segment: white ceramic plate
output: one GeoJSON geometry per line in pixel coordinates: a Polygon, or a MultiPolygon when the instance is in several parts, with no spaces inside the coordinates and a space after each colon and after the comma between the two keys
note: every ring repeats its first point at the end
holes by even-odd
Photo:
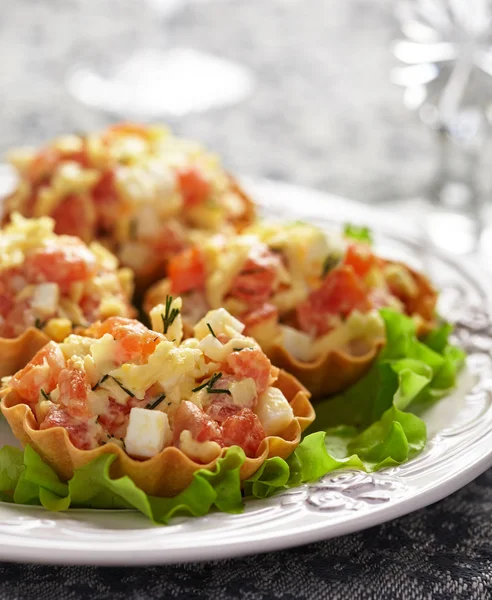
{"type": "MultiPolygon", "coordinates": [[[[217,513],[201,518],[176,518],[168,527],[154,527],[140,514],[130,511],[101,511],[73,510],[63,513],[51,513],[43,509],[5,504],[0,504],[0,560],[30,561],[34,562],[132,565],[204,560],[275,550],[346,534],[372,526],[413,511],[438,500],[460,488],[492,465],[492,363],[490,355],[492,332],[489,316],[492,294],[487,275],[475,266],[461,262],[442,254],[426,251],[406,220],[348,201],[309,190],[271,182],[249,182],[247,186],[269,216],[280,216],[284,219],[306,219],[327,227],[348,221],[367,224],[374,230],[379,252],[408,261],[416,267],[426,270],[441,289],[440,309],[443,315],[456,324],[456,339],[469,353],[466,370],[455,393],[434,406],[425,416],[428,427],[429,441],[425,452],[408,464],[369,475],[351,470],[326,476],[316,483],[291,490],[269,499],[249,501],[243,515],[230,515],[217,513]]],[[[4,421],[0,426],[0,444],[15,443],[4,421]]]]}

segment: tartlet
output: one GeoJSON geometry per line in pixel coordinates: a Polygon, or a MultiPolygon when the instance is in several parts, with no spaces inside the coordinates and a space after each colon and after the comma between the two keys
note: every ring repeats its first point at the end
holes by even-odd
{"type": "Polygon", "coordinates": [[[78,327],[84,327],[96,320],[115,315],[127,317],[133,316],[134,310],[130,304],[133,291],[133,275],[128,269],[118,269],[117,259],[98,243],[87,245],[75,237],[54,234],[54,221],[47,217],[36,219],[26,219],[15,213],[10,223],[0,230],[0,356],[0,377],[10,375],[26,364],[39,349],[51,339],[60,341],[78,327]]]}
{"type": "Polygon", "coordinates": [[[61,344],[51,342],[22,370],[7,381],[1,393],[1,409],[15,436],[24,444],[30,444],[62,478],[69,479],[75,470],[105,453],[114,453],[117,457],[111,468],[112,477],[127,475],[146,493],[158,496],[174,496],[189,485],[196,470],[202,468],[211,469],[231,445],[242,447],[247,456],[240,473],[242,481],[251,476],[269,456],[287,458],[299,444],[302,432],[315,418],[307,390],[293,377],[273,366],[254,340],[242,335],[243,325],[222,309],[211,311],[195,327],[196,337],[181,341],[180,299],[168,299],[168,303],[152,310],[153,332],[135,320],[114,317],[90,326],[82,336],[71,335],[61,344]]]}
{"type": "Polygon", "coordinates": [[[380,308],[387,307],[414,317],[418,334],[423,335],[434,327],[437,293],[426,277],[402,263],[383,259],[375,255],[369,244],[337,235],[328,235],[313,226],[297,222],[292,224],[261,223],[234,237],[218,236],[211,238],[199,247],[187,249],[169,261],[168,278],[154,284],[147,292],[143,306],[147,312],[167,295],[179,293],[183,296],[183,317],[189,329],[208,309],[223,306],[246,324],[246,333],[256,339],[274,364],[295,375],[315,397],[337,393],[358,380],[370,367],[385,342],[384,323],[379,313],[380,308]]]}
{"type": "Polygon", "coordinates": [[[255,212],[253,203],[235,180],[222,167],[217,157],[208,152],[197,143],[175,137],[164,127],[122,123],[97,133],[64,136],[56,139],[41,149],[19,149],[10,153],[8,157],[17,170],[19,179],[16,189],[4,202],[4,219],[8,219],[14,211],[28,217],[53,216],[57,233],[75,235],[87,242],[98,240],[115,253],[122,264],[134,269],[138,290],[142,289],[165,274],[165,265],[170,256],[213,232],[224,231],[234,232],[253,222],[255,212]]]}

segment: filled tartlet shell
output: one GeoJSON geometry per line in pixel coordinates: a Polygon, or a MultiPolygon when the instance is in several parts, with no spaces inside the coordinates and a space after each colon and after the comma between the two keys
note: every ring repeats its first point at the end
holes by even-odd
{"type": "MultiPolygon", "coordinates": [[[[182,491],[191,483],[194,473],[200,469],[214,469],[217,459],[205,465],[194,461],[177,448],[168,447],[154,457],[142,461],[131,458],[116,444],[109,443],[92,450],[80,450],[71,443],[67,431],[60,427],[41,430],[30,407],[22,403],[16,393],[7,388],[2,394],[1,409],[15,436],[24,445],[30,444],[42,458],[48,464],[66,481],[72,477],[75,469],[82,467],[103,454],[114,454],[118,457],[111,466],[110,477],[117,478],[127,475],[132,479],[138,487],[150,495],[165,497],[171,497],[182,491]]],[[[279,436],[269,436],[263,440],[254,458],[247,458],[241,468],[240,475],[242,481],[254,474],[267,458],[275,456],[286,458],[293,452],[300,442],[302,432],[314,421],[315,415],[314,410],[309,400],[309,392],[291,375],[281,371],[276,385],[284,394],[291,404],[295,417],[279,436]]],[[[225,454],[226,449],[222,449],[221,457],[225,454]]]]}
{"type": "Polygon", "coordinates": [[[436,327],[436,309],[438,293],[431,283],[428,277],[410,268],[404,263],[395,263],[406,267],[410,272],[418,288],[418,293],[416,296],[403,299],[406,311],[409,315],[414,317],[417,315],[421,317],[417,322],[417,334],[420,338],[436,327]]]}
{"type": "Polygon", "coordinates": [[[285,347],[279,343],[274,343],[268,348],[264,350],[269,357],[273,364],[289,372],[303,384],[311,393],[314,399],[335,394],[345,390],[365,375],[370,368],[385,343],[384,338],[375,341],[364,355],[356,356],[342,350],[333,350],[313,361],[309,362],[300,361],[287,351],[285,347]]]}
{"type": "Polygon", "coordinates": [[[0,338],[0,378],[14,374],[25,366],[43,346],[51,340],[45,333],[38,329],[30,327],[21,335],[15,338],[0,338]]]}

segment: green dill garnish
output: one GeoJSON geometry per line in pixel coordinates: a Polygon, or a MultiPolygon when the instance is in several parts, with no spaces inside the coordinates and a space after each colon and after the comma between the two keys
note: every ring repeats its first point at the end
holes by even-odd
{"type": "MultiPolygon", "coordinates": [[[[166,397],[166,396],[167,395],[163,394],[157,398],[153,403],[150,403],[146,405],[146,409],[152,410],[158,406],[166,397]]],[[[169,402],[168,405],[170,404],[169,402]]]]}
{"type": "Polygon", "coordinates": [[[368,227],[361,227],[348,223],[344,227],[344,236],[355,240],[359,242],[364,243],[371,245],[373,241],[371,232],[368,227]]]}
{"type": "Polygon", "coordinates": [[[41,319],[37,318],[36,317],[35,323],[35,327],[40,330],[43,329],[46,323],[41,321],[41,319]]]}
{"type": "Polygon", "coordinates": [[[339,257],[335,255],[331,254],[329,254],[325,259],[323,263],[321,277],[322,278],[326,277],[327,274],[334,268],[335,268],[340,261],[339,257]]]}
{"type": "Polygon", "coordinates": [[[109,376],[109,374],[106,374],[92,387],[92,391],[96,390],[100,385],[106,381],[109,376]]]}
{"type": "Polygon", "coordinates": [[[199,386],[193,389],[192,392],[196,392],[201,390],[205,388],[209,394],[218,393],[224,393],[230,395],[232,395],[230,391],[225,389],[213,389],[213,385],[222,377],[222,373],[221,372],[213,374],[208,382],[204,382],[199,386]]]}
{"type": "Polygon", "coordinates": [[[49,393],[48,395],[41,387],[40,391],[41,395],[47,400],[51,400],[50,399],[49,393]]]}
{"type": "Polygon", "coordinates": [[[233,348],[234,353],[235,352],[239,352],[245,349],[254,349],[251,347],[240,347],[236,348],[233,348]]]}
{"type": "Polygon", "coordinates": [[[205,388],[209,385],[209,382],[205,382],[195,388],[192,389],[192,392],[197,392],[205,388]]]}
{"type": "Polygon", "coordinates": [[[120,381],[115,378],[116,377],[111,376],[113,380],[117,383],[119,387],[129,395],[129,396],[134,397],[134,395],[131,391],[124,387],[120,381]]]}
{"type": "Polygon", "coordinates": [[[164,334],[166,334],[169,328],[180,313],[179,309],[175,308],[171,310],[171,306],[173,301],[173,296],[166,295],[165,311],[165,315],[161,314],[161,318],[163,323],[164,334]]]}
{"type": "Polygon", "coordinates": [[[210,332],[213,336],[214,338],[218,338],[217,337],[211,325],[207,322],[206,324],[210,332]]]}

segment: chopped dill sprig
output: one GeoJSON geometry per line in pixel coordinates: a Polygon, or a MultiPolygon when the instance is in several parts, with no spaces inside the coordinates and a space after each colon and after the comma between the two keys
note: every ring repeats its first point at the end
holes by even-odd
{"type": "Polygon", "coordinates": [[[231,390],[225,389],[215,388],[213,389],[209,389],[207,390],[209,394],[221,394],[223,393],[231,396],[232,395],[230,391],[231,390]]]}
{"type": "Polygon", "coordinates": [[[35,327],[38,329],[42,330],[46,324],[47,323],[40,320],[42,319],[36,318],[35,323],[35,327]]]}
{"type": "Polygon", "coordinates": [[[134,397],[134,394],[129,390],[123,386],[121,382],[117,379],[115,377],[111,376],[113,380],[117,383],[119,387],[129,395],[129,396],[134,397]]]}
{"type": "Polygon", "coordinates": [[[158,406],[166,397],[166,396],[167,395],[163,394],[157,398],[153,403],[150,403],[146,405],[146,409],[152,410],[158,406]]]}
{"type": "Polygon", "coordinates": [[[207,322],[206,324],[210,332],[213,336],[214,338],[218,338],[217,337],[211,325],[207,322]]]}
{"type": "Polygon", "coordinates": [[[164,335],[166,334],[169,328],[179,314],[180,310],[176,308],[171,310],[171,306],[173,301],[173,296],[167,295],[166,298],[165,308],[165,312],[164,316],[161,312],[161,317],[163,324],[164,335]]]}
{"type": "Polygon", "coordinates": [[[321,278],[323,278],[334,268],[335,268],[340,261],[339,257],[336,256],[332,254],[329,254],[325,259],[323,263],[322,268],[321,278]]]}
{"type": "Polygon", "coordinates": [[[41,395],[46,399],[44,400],[50,400],[50,398],[49,394],[47,394],[41,387],[40,391],[41,395]]]}
{"type": "Polygon", "coordinates": [[[105,374],[92,388],[92,391],[95,391],[100,385],[106,381],[109,376],[109,374],[105,374]]]}
{"type": "Polygon", "coordinates": [[[202,389],[206,388],[207,392],[210,394],[224,393],[228,395],[232,395],[230,391],[226,389],[214,389],[213,386],[222,376],[221,372],[213,374],[208,382],[204,382],[199,386],[193,389],[192,392],[196,392],[202,389]]]}

